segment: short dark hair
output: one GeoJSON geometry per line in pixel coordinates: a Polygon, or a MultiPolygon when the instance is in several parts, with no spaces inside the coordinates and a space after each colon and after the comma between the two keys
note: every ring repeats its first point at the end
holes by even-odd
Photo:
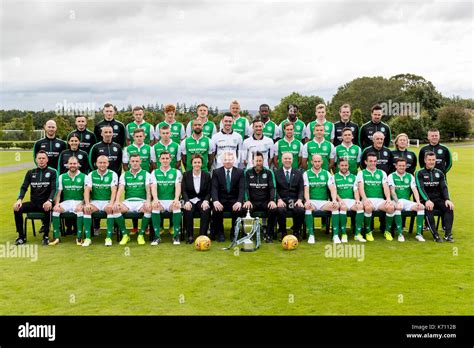
{"type": "Polygon", "coordinates": [[[339,157],[338,162],[339,163],[344,162],[348,162],[348,160],[344,155],[343,157],[339,157]]]}
{"type": "Polygon", "coordinates": [[[400,162],[405,162],[406,164],[407,160],[403,157],[400,157],[396,159],[395,162],[397,164],[400,162]]]}
{"type": "Polygon", "coordinates": [[[170,129],[170,126],[167,124],[165,124],[161,126],[160,129],[160,130],[163,129],[170,129]]]}
{"type": "Polygon", "coordinates": [[[435,128],[431,128],[427,131],[430,132],[439,132],[439,129],[435,128]]]}
{"type": "Polygon", "coordinates": [[[225,112],[223,116],[224,117],[229,116],[227,117],[232,117],[233,119],[233,117],[232,113],[228,112],[225,112]]]}
{"type": "Polygon", "coordinates": [[[144,108],[141,106],[135,106],[132,111],[132,112],[139,111],[139,110],[144,111],[144,108]]]}
{"type": "Polygon", "coordinates": [[[343,128],[341,134],[342,134],[347,131],[350,131],[352,134],[352,129],[348,127],[344,127],[346,128],[343,128]]]}
{"type": "Polygon", "coordinates": [[[431,151],[426,151],[428,152],[425,152],[424,158],[431,156],[435,156],[436,158],[436,156],[435,152],[431,151]]]}
{"type": "Polygon", "coordinates": [[[39,155],[37,154],[44,154],[48,157],[47,153],[45,153],[47,152],[43,150],[39,150],[36,154],[35,158],[37,156],[39,155]]]}
{"type": "Polygon", "coordinates": [[[378,104],[374,104],[376,105],[373,105],[371,109],[371,113],[376,110],[382,110],[382,107],[378,104]]]}
{"type": "Polygon", "coordinates": [[[376,157],[377,159],[377,155],[373,152],[369,152],[366,156],[366,160],[370,157],[376,157]]]}
{"type": "Polygon", "coordinates": [[[138,153],[134,153],[130,155],[130,159],[135,157],[139,157],[140,159],[140,155],[138,153]]]}
{"type": "Polygon", "coordinates": [[[105,103],[104,106],[104,108],[111,107],[113,107],[115,109],[114,105],[110,103],[105,103]]]}
{"type": "Polygon", "coordinates": [[[270,111],[270,106],[267,104],[262,104],[259,106],[259,110],[265,107],[269,109],[270,111]]]}
{"type": "Polygon", "coordinates": [[[287,110],[288,112],[290,108],[291,107],[296,108],[298,111],[299,109],[298,105],[291,103],[289,105],[288,103],[287,110]]]}
{"type": "Polygon", "coordinates": [[[82,117],[86,118],[86,121],[88,119],[86,115],[82,114],[79,114],[74,116],[75,118],[76,119],[80,117],[82,117]]]}
{"type": "Polygon", "coordinates": [[[171,156],[170,152],[166,151],[162,151],[164,152],[161,152],[159,157],[163,156],[164,155],[170,155],[171,158],[171,156]]]}
{"type": "Polygon", "coordinates": [[[191,162],[195,159],[200,159],[201,161],[202,162],[203,162],[203,158],[200,154],[196,153],[194,153],[191,157],[191,162]]]}
{"type": "Polygon", "coordinates": [[[262,117],[255,117],[253,121],[252,120],[252,125],[259,122],[263,123],[262,119],[260,118],[262,117]]]}
{"type": "Polygon", "coordinates": [[[258,151],[257,151],[253,154],[253,158],[258,157],[259,156],[263,158],[263,156],[262,152],[258,151]]]}

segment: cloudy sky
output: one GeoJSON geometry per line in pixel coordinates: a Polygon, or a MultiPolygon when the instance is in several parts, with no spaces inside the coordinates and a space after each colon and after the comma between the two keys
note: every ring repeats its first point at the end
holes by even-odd
{"type": "Polygon", "coordinates": [[[278,104],[280,99],[294,91],[309,95],[318,95],[329,101],[340,85],[362,76],[390,76],[400,73],[415,73],[431,80],[443,95],[473,97],[473,5],[471,1],[334,1],[191,1],[177,2],[155,1],[28,1],[0,0],[0,66],[1,80],[0,109],[16,108],[33,110],[54,109],[58,103],[83,103],[100,106],[107,101],[121,106],[152,103],[185,102],[189,104],[202,101],[226,109],[233,98],[238,99],[244,109],[256,109],[260,103],[278,104]]]}

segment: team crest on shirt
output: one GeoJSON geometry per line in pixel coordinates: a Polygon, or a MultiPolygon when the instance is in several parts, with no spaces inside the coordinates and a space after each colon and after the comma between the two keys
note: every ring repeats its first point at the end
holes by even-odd
{"type": "Polygon", "coordinates": [[[439,173],[435,173],[435,177],[438,178],[440,177],[439,173]]]}
{"type": "Polygon", "coordinates": [[[407,178],[405,178],[404,181],[406,184],[409,184],[410,180],[407,178]]]}
{"type": "Polygon", "coordinates": [[[116,151],[118,150],[117,147],[113,147],[113,151],[117,152],[116,151]]]}
{"type": "Polygon", "coordinates": [[[300,130],[302,128],[298,125],[294,128],[296,128],[296,130],[300,130]]]}
{"type": "Polygon", "coordinates": [[[407,153],[407,157],[408,159],[412,159],[412,155],[408,154],[407,153]]]}
{"type": "Polygon", "coordinates": [[[56,148],[59,148],[60,146],[59,142],[58,144],[57,142],[55,145],[56,148]]]}
{"type": "Polygon", "coordinates": [[[85,139],[88,139],[86,140],[90,139],[90,135],[88,134],[86,134],[85,137],[85,139]]]}
{"type": "Polygon", "coordinates": [[[438,149],[437,153],[440,154],[444,153],[443,152],[443,150],[442,149],[438,149]]]}
{"type": "Polygon", "coordinates": [[[46,173],[45,176],[47,178],[51,177],[50,176],[50,173],[46,173]]]}
{"type": "Polygon", "coordinates": [[[267,179],[267,175],[265,172],[263,175],[262,173],[262,178],[265,179],[267,179]]]}
{"type": "Polygon", "coordinates": [[[143,177],[141,174],[139,177],[138,175],[138,180],[142,180],[143,178],[143,177]]]}
{"type": "Polygon", "coordinates": [[[380,179],[380,175],[379,174],[375,174],[375,177],[376,179],[380,179]]]}
{"type": "Polygon", "coordinates": [[[325,176],[323,175],[321,175],[320,178],[321,180],[325,180],[325,176]]]}
{"type": "Polygon", "coordinates": [[[173,125],[172,128],[175,132],[178,128],[178,126],[177,125],[173,125]]]}
{"type": "Polygon", "coordinates": [[[206,145],[205,141],[202,141],[201,144],[202,148],[203,147],[206,145]]]}
{"type": "Polygon", "coordinates": [[[351,184],[353,182],[353,178],[349,177],[348,180],[351,184]]]}
{"type": "Polygon", "coordinates": [[[118,130],[118,125],[114,125],[113,128],[114,130],[118,130]]]}
{"type": "Polygon", "coordinates": [[[355,130],[355,128],[354,127],[350,127],[351,131],[354,132],[355,130]]]}
{"type": "Polygon", "coordinates": [[[82,181],[81,177],[80,179],[79,177],[77,180],[77,184],[78,182],[80,184],[82,181]]]}
{"type": "Polygon", "coordinates": [[[383,127],[381,127],[380,131],[383,132],[385,131],[385,128],[383,127]]]}
{"type": "Polygon", "coordinates": [[[105,183],[108,183],[109,179],[108,177],[105,177],[104,180],[105,183]]]}
{"type": "Polygon", "coordinates": [[[350,152],[353,154],[355,154],[356,150],[355,152],[355,149],[350,149],[350,152]]]}
{"type": "Polygon", "coordinates": [[[387,151],[384,151],[383,154],[385,156],[389,155],[388,154],[387,151]]]}
{"type": "Polygon", "coordinates": [[[209,126],[204,126],[204,130],[207,131],[209,130],[209,126]]]}
{"type": "Polygon", "coordinates": [[[146,149],[142,149],[141,153],[142,151],[142,154],[147,154],[147,150],[146,149]]]}
{"type": "Polygon", "coordinates": [[[78,159],[82,160],[80,159],[83,159],[83,155],[82,154],[78,154],[77,158],[78,156],[78,159]]]}
{"type": "Polygon", "coordinates": [[[323,127],[326,129],[324,130],[329,130],[329,127],[327,126],[323,127]]]}
{"type": "Polygon", "coordinates": [[[168,177],[169,179],[173,179],[173,174],[169,174],[168,177]]]}
{"type": "Polygon", "coordinates": [[[325,151],[327,151],[327,146],[322,146],[322,150],[325,151]]]}
{"type": "Polygon", "coordinates": [[[233,143],[236,144],[237,143],[237,139],[233,139],[233,143]]]}

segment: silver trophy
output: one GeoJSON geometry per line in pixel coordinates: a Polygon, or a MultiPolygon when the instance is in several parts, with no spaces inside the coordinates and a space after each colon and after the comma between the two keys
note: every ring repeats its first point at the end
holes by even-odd
{"type": "Polygon", "coordinates": [[[260,217],[252,217],[249,210],[247,210],[247,215],[243,218],[239,217],[236,221],[234,230],[234,234],[232,237],[232,241],[230,246],[223,250],[228,250],[233,248],[236,246],[242,245],[241,251],[253,251],[257,250],[260,246],[261,242],[260,234],[261,226],[260,217]],[[239,233],[242,228],[245,236],[238,240],[239,233]],[[253,238],[255,234],[256,240],[254,243],[253,238]]]}

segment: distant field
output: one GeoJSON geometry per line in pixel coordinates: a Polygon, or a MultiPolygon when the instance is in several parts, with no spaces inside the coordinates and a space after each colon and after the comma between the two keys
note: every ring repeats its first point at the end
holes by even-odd
{"type": "Polygon", "coordinates": [[[33,163],[33,160],[32,151],[23,151],[17,150],[19,151],[0,151],[0,167],[5,166],[12,165],[20,163],[25,163],[29,162],[33,163]]]}

